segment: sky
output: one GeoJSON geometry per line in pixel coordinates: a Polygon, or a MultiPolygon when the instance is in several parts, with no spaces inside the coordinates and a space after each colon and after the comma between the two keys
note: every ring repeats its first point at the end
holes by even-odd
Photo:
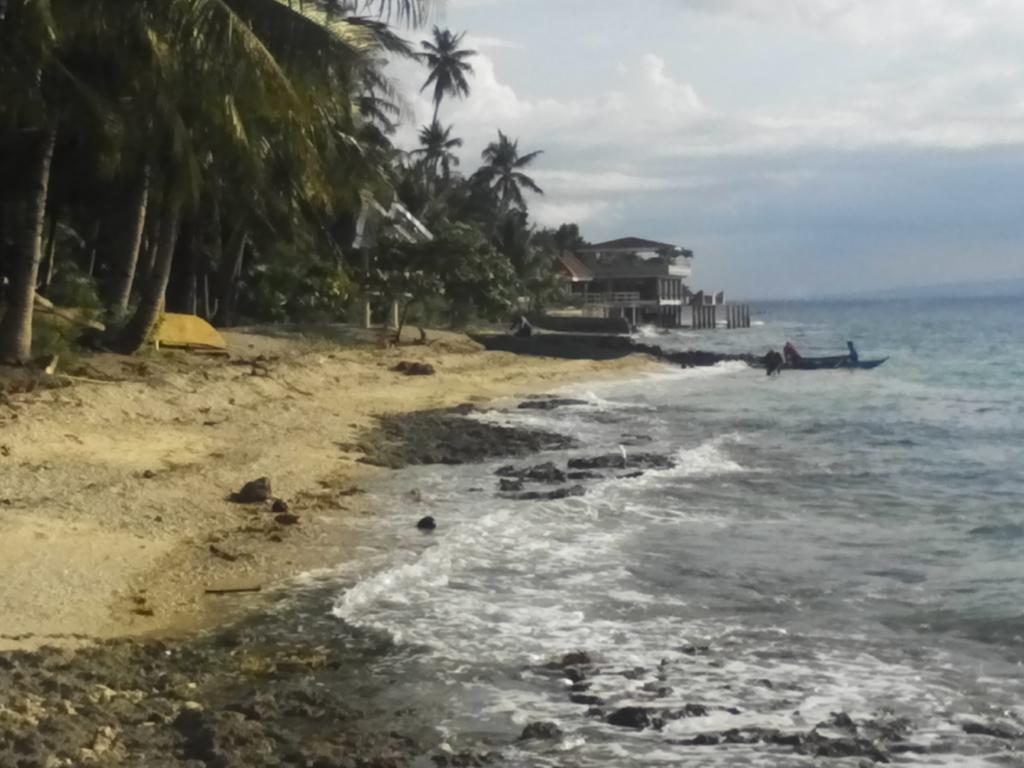
{"type": "MultiPolygon", "coordinates": [[[[677,244],[695,251],[693,286],[748,298],[808,298],[905,286],[1024,278],[1024,0],[449,0],[435,23],[467,35],[465,44],[476,51],[469,99],[443,103],[440,119],[464,140],[462,171],[473,172],[482,149],[501,130],[519,140],[521,151],[544,150],[530,173],[546,193],[530,200],[532,217],[541,227],[576,221],[591,242],[633,235],[677,244]]],[[[397,137],[406,149],[415,145],[415,126],[430,122],[430,93],[420,93],[424,69],[407,61],[392,68],[405,93],[412,122],[397,137]]],[[[421,30],[408,33],[416,41],[428,35],[421,30]]]]}

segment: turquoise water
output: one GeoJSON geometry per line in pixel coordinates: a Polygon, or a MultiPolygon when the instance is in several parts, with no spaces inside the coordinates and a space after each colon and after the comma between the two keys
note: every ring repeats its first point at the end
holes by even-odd
{"type": "Polygon", "coordinates": [[[655,449],[678,457],[677,469],[593,484],[583,498],[549,502],[515,502],[495,498],[494,465],[403,471],[378,497],[394,513],[368,525],[367,550],[378,570],[356,584],[331,591],[335,620],[391,639],[400,651],[393,660],[398,695],[436,709],[442,736],[455,747],[500,749],[505,765],[541,766],[742,765],[821,765],[822,760],[763,745],[683,746],[686,738],[737,726],[804,730],[842,710],[861,720],[885,713],[910,719],[911,741],[927,752],[894,756],[894,762],[922,765],[1023,765],[1024,757],[1007,742],[963,733],[963,722],[977,718],[1024,728],[1024,561],[1024,301],[1004,299],[988,303],[766,304],[751,330],[656,335],[663,347],[763,352],[790,339],[806,354],[837,354],[854,338],[863,357],[890,356],[877,371],[786,372],[774,379],[740,364],[662,372],[627,381],[571,389],[588,404],[544,413],[508,410],[483,417],[577,435],[586,448],[536,458],[563,462],[572,455],[655,449]],[[537,667],[576,648],[592,653],[600,670],[588,694],[600,696],[608,709],[634,704],[659,707],[705,704],[709,714],[670,722],[663,731],[627,732],[586,716],[587,707],[569,701],[564,684],[537,667]],[[558,743],[515,744],[525,722],[553,719],[566,734],[558,743]],[[410,530],[411,516],[435,515],[442,525],[432,538],[410,530]],[[425,500],[412,506],[405,495],[412,488],[425,500]],[[652,439],[640,449],[629,445],[638,434],[652,439]]]}

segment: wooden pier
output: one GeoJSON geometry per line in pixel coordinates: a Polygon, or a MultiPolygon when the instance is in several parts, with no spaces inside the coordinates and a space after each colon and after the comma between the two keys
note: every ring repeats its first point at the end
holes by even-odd
{"type": "Polygon", "coordinates": [[[695,330],[718,329],[718,323],[719,309],[724,316],[725,324],[727,329],[751,328],[749,305],[729,304],[701,304],[695,303],[691,305],[692,315],[692,321],[691,328],[695,330]]]}

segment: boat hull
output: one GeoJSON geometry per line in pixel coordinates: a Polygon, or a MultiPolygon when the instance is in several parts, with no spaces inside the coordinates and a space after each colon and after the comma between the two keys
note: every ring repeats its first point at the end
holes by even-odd
{"type": "Polygon", "coordinates": [[[876,368],[888,360],[888,357],[879,359],[851,361],[848,356],[834,356],[830,357],[804,358],[785,364],[784,368],[792,370],[817,370],[840,369],[871,369],[876,368]]]}

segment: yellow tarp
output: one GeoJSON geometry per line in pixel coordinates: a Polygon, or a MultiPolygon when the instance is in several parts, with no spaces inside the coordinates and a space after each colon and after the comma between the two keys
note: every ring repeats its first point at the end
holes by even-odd
{"type": "Polygon", "coordinates": [[[221,334],[203,319],[193,315],[170,313],[164,313],[155,335],[155,341],[161,346],[183,348],[227,349],[227,343],[221,334]]]}

